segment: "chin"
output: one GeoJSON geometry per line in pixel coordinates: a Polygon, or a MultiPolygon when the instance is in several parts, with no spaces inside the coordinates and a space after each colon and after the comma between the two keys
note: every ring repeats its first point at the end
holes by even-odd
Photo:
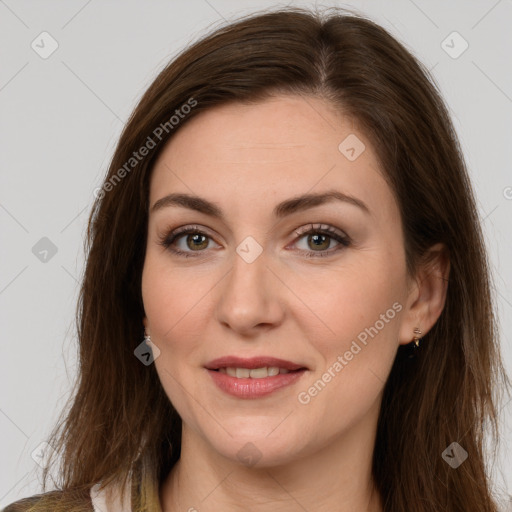
{"type": "Polygon", "coordinates": [[[303,445],[304,439],[298,439],[285,433],[278,437],[270,438],[267,433],[246,432],[244,434],[231,437],[225,435],[221,441],[218,437],[208,439],[210,444],[217,453],[233,462],[249,468],[260,469],[288,464],[302,457],[305,446],[303,445]]]}

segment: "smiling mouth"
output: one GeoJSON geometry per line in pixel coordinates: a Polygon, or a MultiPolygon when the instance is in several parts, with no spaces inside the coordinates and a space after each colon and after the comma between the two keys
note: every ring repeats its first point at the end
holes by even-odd
{"type": "Polygon", "coordinates": [[[269,367],[264,367],[251,369],[247,368],[233,367],[223,367],[213,370],[237,378],[247,378],[258,379],[276,376],[280,374],[295,373],[306,369],[304,368],[294,370],[290,370],[285,368],[281,368],[274,366],[269,367]]]}
{"type": "Polygon", "coordinates": [[[243,399],[253,399],[262,398],[295,383],[309,369],[300,363],[267,355],[255,355],[251,357],[242,357],[235,355],[226,355],[213,360],[206,364],[205,368],[213,381],[220,390],[232,396],[243,399]]]}

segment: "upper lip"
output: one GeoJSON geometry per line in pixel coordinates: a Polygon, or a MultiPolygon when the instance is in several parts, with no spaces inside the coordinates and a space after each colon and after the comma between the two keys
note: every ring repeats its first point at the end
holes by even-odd
{"type": "Polygon", "coordinates": [[[248,358],[233,356],[225,356],[213,360],[206,364],[205,367],[210,370],[217,370],[220,368],[225,368],[229,367],[236,368],[242,368],[253,369],[267,367],[274,367],[283,368],[291,371],[301,369],[307,369],[304,365],[299,364],[289,361],[277,358],[265,356],[259,356],[248,358]]]}

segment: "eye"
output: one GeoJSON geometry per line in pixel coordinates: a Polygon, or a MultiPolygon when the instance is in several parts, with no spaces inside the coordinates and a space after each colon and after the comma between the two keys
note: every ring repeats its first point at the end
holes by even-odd
{"type": "Polygon", "coordinates": [[[313,250],[305,250],[306,257],[322,257],[329,256],[336,252],[338,252],[344,248],[349,246],[351,242],[349,237],[342,232],[331,226],[327,225],[320,225],[314,226],[312,223],[308,230],[308,227],[302,228],[295,233],[299,236],[299,241],[304,238],[308,248],[313,247],[313,250]],[[338,242],[334,249],[330,248],[332,240],[338,242]]]}
{"type": "MultiPolygon", "coordinates": [[[[304,238],[309,247],[313,247],[313,250],[304,249],[300,249],[299,252],[303,252],[307,258],[322,257],[329,256],[350,245],[350,238],[342,232],[331,226],[327,225],[319,225],[315,226],[312,224],[295,232],[300,238],[293,243],[296,244],[304,238]],[[333,240],[338,244],[333,248],[330,247],[333,240]]],[[[191,257],[196,257],[201,255],[205,249],[209,248],[209,243],[213,239],[199,226],[187,226],[177,229],[159,238],[159,244],[178,256],[191,257]]]]}
{"type": "Polygon", "coordinates": [[[186,257],[192,257],[199,256],[199,254],[189,254],[196,252],[201,252],[208,247],[208,239],[212,239],[198,226],[185,226],[174,231],[160,238],[159,243],[170,251],[178,255],[186,257]],[[173,246],[177,240],[181,241],[180,239],[184,240],[186,247],[191,251],[187,251],[183,246],[176,249],[173,246]]]}

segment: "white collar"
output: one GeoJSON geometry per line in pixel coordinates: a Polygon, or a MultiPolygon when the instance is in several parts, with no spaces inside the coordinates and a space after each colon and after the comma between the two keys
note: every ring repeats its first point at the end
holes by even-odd
{"type": "Polygon", "coordinates": [[[100,482],[91,487],[90,494],[93,506],[94,512],[131,512],[131,479],[129,478],[125,491],[123,503],[121,501],[121,494],[118,486],[108,486],[103,489],[99,490],[100,482]]]}

